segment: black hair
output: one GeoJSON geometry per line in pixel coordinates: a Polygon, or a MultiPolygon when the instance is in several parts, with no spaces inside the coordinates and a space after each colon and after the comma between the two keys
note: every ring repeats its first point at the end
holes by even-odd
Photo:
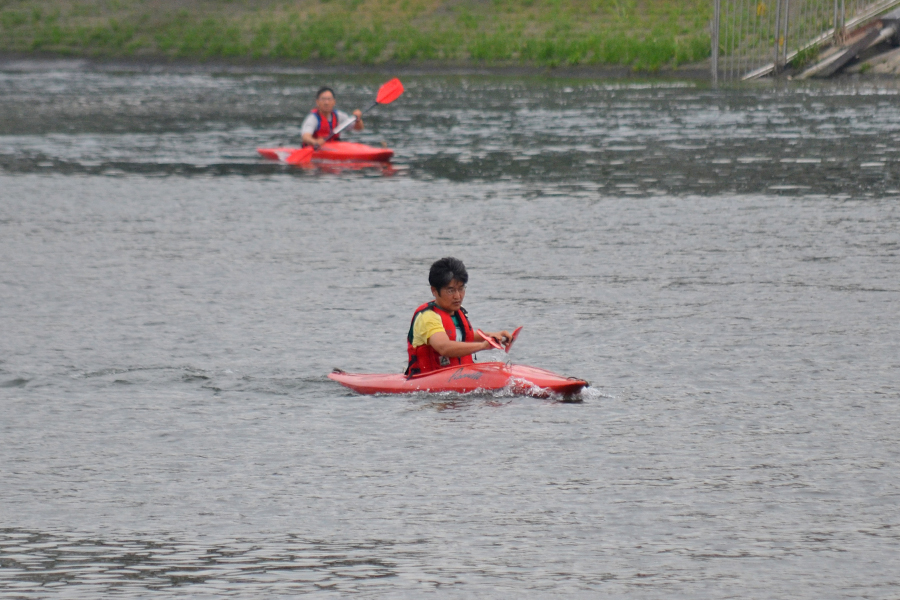
{"type": "Polygon", "coordinates": [[[439,291],[448,285],[454,279],[465,285],[468,280],[468,275],[465,267],[462,261],[453,257],[445,257],[433,263],[430,269],[429,276],[429,282],[432,287],[439,291]]]}
{"type": "Polygon", "coordinates": [[[330,92],[334,96],[334,92],[332,88],[327,86],[323,86],[317,91],[316,96],[317,101],[318,99],[322,94],[326,92],[330,92]]]}

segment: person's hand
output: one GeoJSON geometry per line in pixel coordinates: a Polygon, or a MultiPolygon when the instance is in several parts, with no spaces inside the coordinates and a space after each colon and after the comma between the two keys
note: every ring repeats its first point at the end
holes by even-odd
{"type": "Polygon", "coordinates": [[[504,330],[497,332],[483,332],[487,335],[497,340],[504,347],[508,345],[512,340],[512,336],[509,331],[504,330]]]}
{"type": "Polygon", "coordinates": [[[353,111],[352,115],[356,116],[357,120],[360,120],[362,116],[362,111],[359,109],[353,111]]]}

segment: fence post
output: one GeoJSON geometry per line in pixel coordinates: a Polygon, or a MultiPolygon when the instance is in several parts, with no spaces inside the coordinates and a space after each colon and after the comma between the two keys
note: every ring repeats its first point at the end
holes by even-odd
{"type": "Polygon", "coordinates": [[[711,42],[712,46],[711,51],[711,58],[712,80],[713,86],[717,86],[718,80],[718,66],[719,44],[720,10],[721,0],[714,0],[714,11],[713,20],[711,24],[711,42]]]}
{"type": "Polygon", "coordinates": [[[790,0],[784,0],[785,10],[783,22],[783,37],[782,35],[783,42],[782,47],[783,57],[782,66],[786,67],[787,65],[788,44],[789,28],[789,22],[790,18],[789,14],[790,6],[790,0]]]}
{"type": "Polygon", "coordinates": [[[846,13],[845,4],[844,0],[841,0],[841,19],[840,38],[839,43],[843,44],[845,39],[845,35],[846,13]]]}
{"type": "Polygon", "coordinates": [[[838,43],[838,4],[839,0],[834,0],[833,34],[833,43],[836,44],[838,43]]]}
{"type": "Polygon", "coordinates": [[[773,68],[773,76],[777,76],[779,69],[779,45],[781,5],[782,6],[781,0],[777,0],[776,7],[774,29],[774,45],[773,68]]]}

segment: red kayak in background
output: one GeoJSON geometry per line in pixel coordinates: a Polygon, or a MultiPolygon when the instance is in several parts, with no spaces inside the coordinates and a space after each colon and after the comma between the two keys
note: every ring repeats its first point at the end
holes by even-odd
{"type": "Polygon", "coordinates": [[[293,165],[303,166],[311,160],[383,162],[388,160],[394,155],[393,150],[385,148],[377,148],[353,142],[340,142],[335,139],[341,132],[354,124],[360,116],[380,104],[389,104],[398,98],[405,91],[399,79],[394,78],[380,86],[374,102],[364,110],[351,116],[331,133],[317,149],[312,146],[305,146],[298,148],[257,148],[258,152],[264,157],[293,165]]]}
{"type": "Polygon", "coordinates": [[[467,393],[477,391],[494,391],[508,389],[514,394],[545,398],[554,394],[569,396],[576,394],[589,385],[585,380],[569,377],[564,377],[543,369],[521,365],[515,365],[499,362],[487,362],[445,368],[408,378],[402,374],[361,374],[347,373],[336,368],[328,377],[361,394],[399,394],[421,392],[446,392],[467,393]]]}
{"type": "MultiPolygon", "coordinates": [[[[380,162],[389,161],[395,152],[391,149],[374,147],[363,144],[351,142],[328,141],[312,153],[312,160],[351,161],[359,161],[380,162]]],[[[280,147],[282,148],[257,148],[258,153],[266,158],[282,162],[286,162],[291,155],[301,148],[280,147]]]]}

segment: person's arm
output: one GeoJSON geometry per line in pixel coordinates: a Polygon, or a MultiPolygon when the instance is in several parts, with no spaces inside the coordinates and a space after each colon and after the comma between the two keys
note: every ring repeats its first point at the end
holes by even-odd
{"type": "Polygon", "coordinates": [[[352,128],[355,131],[360,131],[364,129],[364,125],[362,119],[362,110],[357,109],[350,115],[339,110],[335,111],[338,116],[339,127],[345,124],[349,120],[355,117],[355,119],[352,128]]]}
{"type": "Polygon", "coordinates": [[[476,352],[489,349],[491,346],[487,341],[463,342],[454,341],[450,340],[446,332],[441,331],[431,335],[427,342],[439,355],[451,358],[459,358],[470,355],[476,352]]]}
{"type": "Polygon", "coordinates": [[[315,136],[318,120],[314,114],[308,114],[301,125],[301,137],[303,145],[312,145],[318,148],[325,141],[315,136]]]}
{"type": "Polygon", "coordinates": [[[314,137],[314,135],[309,133],[302,133],[302,141],[304,145],[312,145],[317,148],[323,144],[324,140],[314,137]]]}

